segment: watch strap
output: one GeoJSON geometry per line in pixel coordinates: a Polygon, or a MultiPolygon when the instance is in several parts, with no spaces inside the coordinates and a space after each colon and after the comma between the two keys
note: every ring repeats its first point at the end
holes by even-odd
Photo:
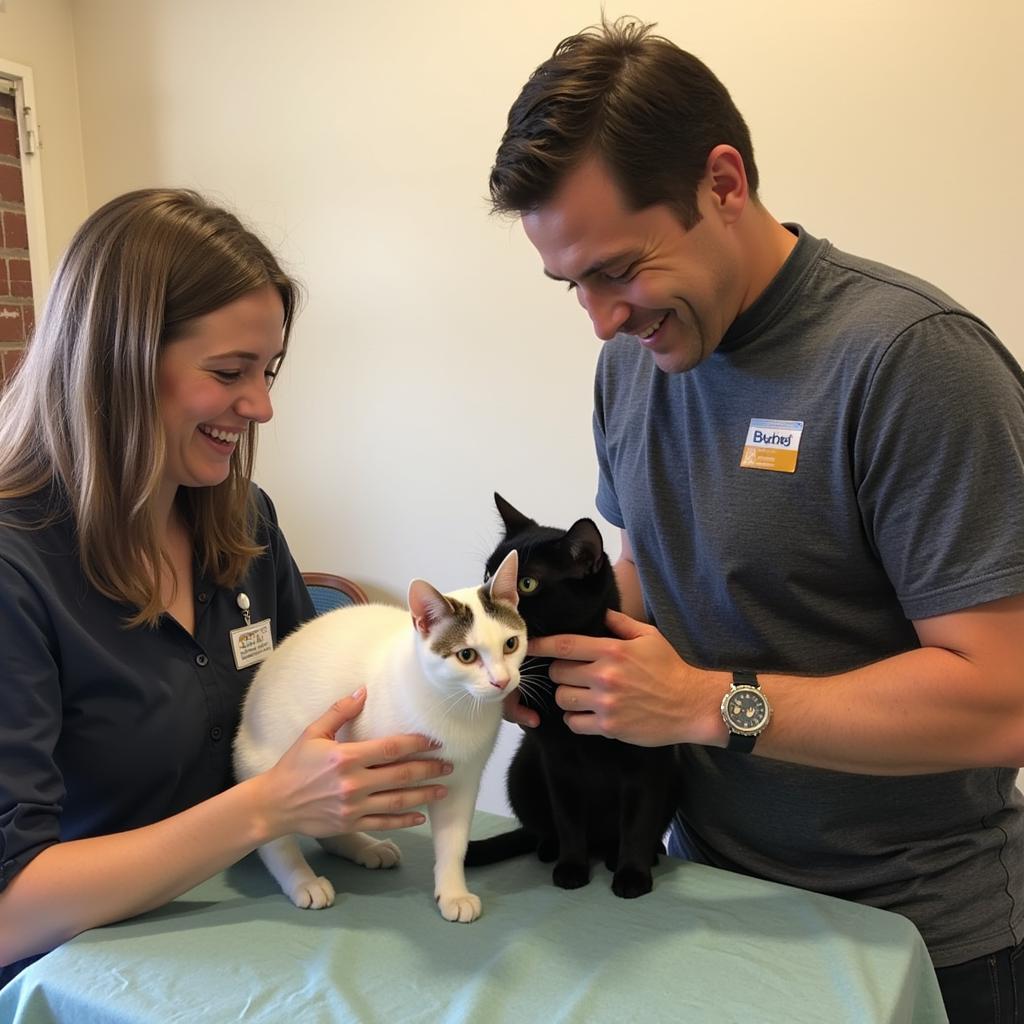
{"type": "MultiPolygon", "coordinates": [[[[748,753],[752,752],[756,742],[757,736],[732,732],[730,731],[726,746],[726,750],[733,752],[748,753]]],[[[759,689],[759,681],[755,672],[743,670],[737,670],[732,673],[733,686],[750,686],[759,689]]]]}
{"type": "Polygon", "coordinates": [[[725,750],[733,752],[750,753],[754,749],[757,736],[730,732],[725,750]]]}

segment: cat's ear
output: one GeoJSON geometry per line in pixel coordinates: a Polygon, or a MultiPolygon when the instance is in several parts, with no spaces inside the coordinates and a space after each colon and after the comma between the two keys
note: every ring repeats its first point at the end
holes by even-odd
{"type": "Polygon", "coordinates": [[[418,632],[425,637],[443,620],[454,616],[454,610],[448,599],[427,581],[415,578],[410,584],[408,594],[408,603],[413,622],[418,632]]]}
{"type": "Polygon", "coordinates": [[[496,507],[503,521],[507,538],[529,527],[537,525],[535,521],[524,515],[516,509],[499,494],[495,491],[494,498],[496,507]]]}
{"type": "Polygon", "coordinates": [[[492,600],[499,600],[518,607],[519,598],[518,583],[518,552],[514,549],[507,554],[490,580],[488,586],[488,592],[492,600]]]}
{"type": "Polygon", "coordinates": [[[564,539],[568,543],[571,556],[575,564],[579,565],[587,573],[597,572],[604,564],[603,540],[597,525],[589,517],[578,520],[567,532],[564,539]]]}

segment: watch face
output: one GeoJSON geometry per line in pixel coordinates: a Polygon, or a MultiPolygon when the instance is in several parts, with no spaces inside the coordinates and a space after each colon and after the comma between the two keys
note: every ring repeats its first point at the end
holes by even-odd
{"type": "Polygon", "coordinates": [[[741,685],[727,694],[722,709],[727,724],[732,731],[747,734],[755,734],[761,731],[767,723],[770,714],[768,703],[758,689],[741,685]]]}

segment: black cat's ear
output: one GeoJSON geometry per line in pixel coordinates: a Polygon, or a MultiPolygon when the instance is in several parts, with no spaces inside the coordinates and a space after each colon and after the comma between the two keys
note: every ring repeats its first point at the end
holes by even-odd
{"type": "Polygon", "coordinates": [[[537,525],[535,521],[524,515],[516,509],[499,494],[495,491],[494,496],[495,504],[505,526],[505,536],[508,537],[520,532],[528,527],[537,525]]]}
{"type": "Polygon", "coordinates": [[[415,579],[409,584],[408,603],[414,625],[421,636],[426,637],[440,622],[453,616],[454,610],[447,597],[426,581],[421,579],[415,579]]]}
{"type": "Polygon", "coordinates": [[[588,573],[596,572],[604,565],[603,539],[595,523],[590,518],[582,518],[566,531],[564,540],[568,543],[571,556],[574,562],[579,565],[588,573]]]}

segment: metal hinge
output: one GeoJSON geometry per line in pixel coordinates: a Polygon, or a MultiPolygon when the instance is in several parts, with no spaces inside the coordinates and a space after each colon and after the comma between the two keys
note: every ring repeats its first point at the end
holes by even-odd
{"type": "Polygon", "coordinates": [[[23,105],[22,110],[24,141],[24,153],[30,155],[36,153],[41,146],[41,141],[39,137],[39,131],[32,108],[23,105]]]}

